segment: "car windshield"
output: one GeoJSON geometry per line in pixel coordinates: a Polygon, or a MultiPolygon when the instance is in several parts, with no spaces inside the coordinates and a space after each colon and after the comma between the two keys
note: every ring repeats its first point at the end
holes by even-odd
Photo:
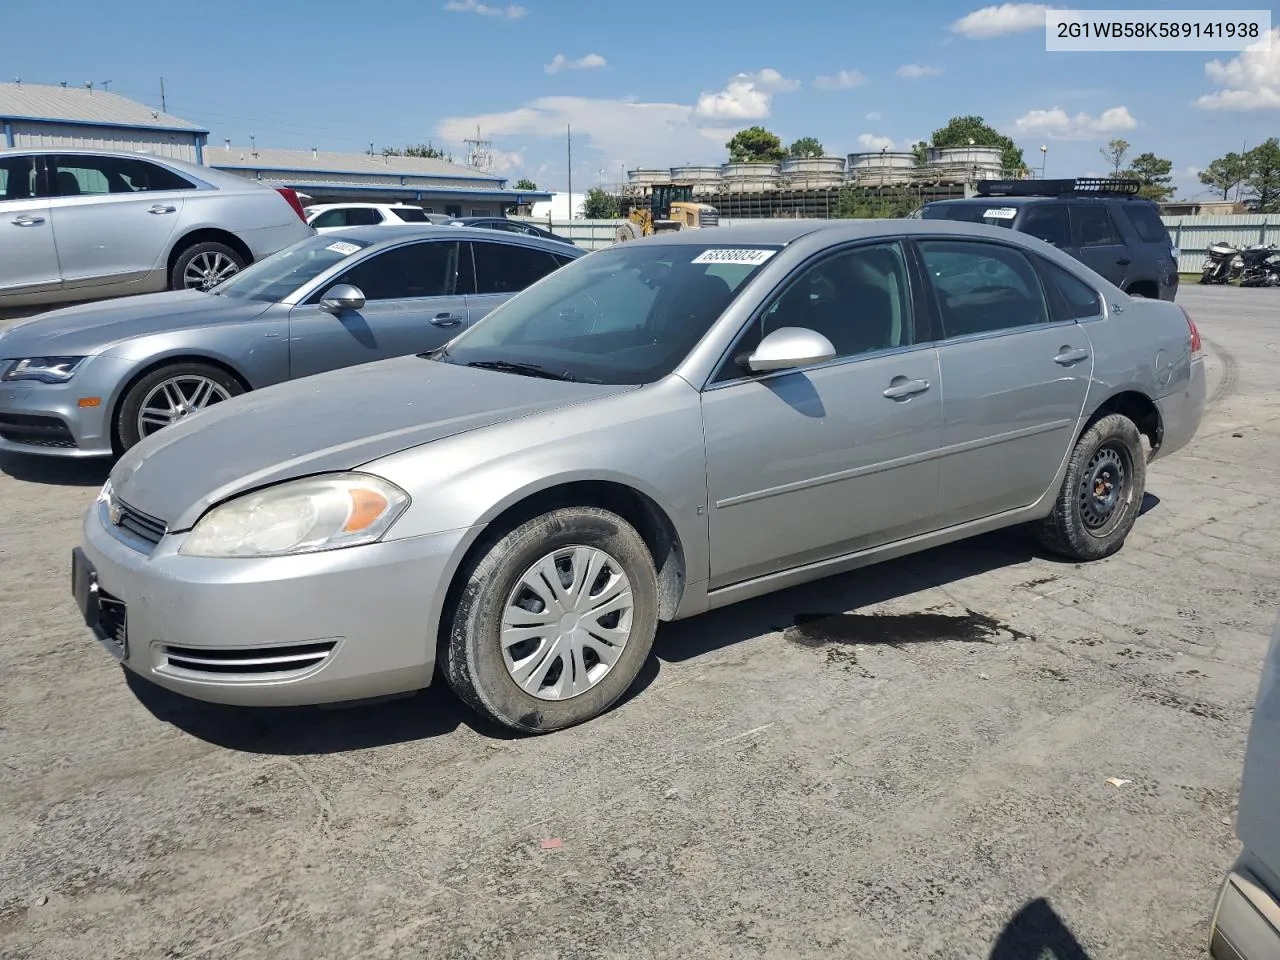
{"type": "Polygon", "coordinates": [[[331,235],[324,235],[305,239],[245,268],[211,290],[216,295],[267,302],[278,302],[334,265],[370,245],[369,241],[342,238],[331,235]]]}
{"type": "Polygon", "coordinates": [[[781,248],[772,245],[732,246],[639,243],[617,245],[577,259],[502,305],[432,358],[445,362],[490,367],[515,373],[597,383],[635,385],[653,382],[670,374],[702,338],[750,278],[781,248]]]}
{"type": "Polygon", "coordinates": [[[921,212],[921,219],[948,220],[1011,227],[1018,212],[1017,207],[986,202],[944,203],[925,204],[921,212]]]}

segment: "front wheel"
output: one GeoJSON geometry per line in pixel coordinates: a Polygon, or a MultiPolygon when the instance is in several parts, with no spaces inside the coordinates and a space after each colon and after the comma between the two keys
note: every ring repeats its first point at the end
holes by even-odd
{"type": "Polygon", "coordinates": [[[129,388],[118,407],[114,430],[121,450],[126,450],[157,431],[181,421],[207,407],[229,399],[244,392],[243,386],[232,376],[220,368],[200,363],[181,363],[162,367],[144,376],[129,388]]]}
{"type": "Polygon", "coordinates": [[[1107,557],[1120,549],[1136,521],[1145,491],[1145,460],[1140,432],[1131,419],[1119,414],[1110,414],[1099,419],[1080,437],[1070,457],[1066,474],[1052,513],[1043,522],[1038,531],[1038,540],[1046,549],[1076,561],[1090,561],[1107,557]]]}
{"type": "Polygon", "coordinates": [[[546,733],[581,723],[602,714],[629,689],[650,653],[658,622],[656,573],[647,547],[633,527],[616,514],[592,506],[557,509],[520,525],[490,546],[470,571],[449,619],[441,653],[443,673],[455,693],[469,706],[505,726],[526,733],[546,733]]]}

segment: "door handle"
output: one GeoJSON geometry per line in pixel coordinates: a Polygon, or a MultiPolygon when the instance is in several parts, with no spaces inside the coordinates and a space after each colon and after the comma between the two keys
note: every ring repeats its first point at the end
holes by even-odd
{"type": "Polygon", "coordinates": [[[903,377],[895,377],[888,388],[883,391],[883,396],[894,400],[905,399],[928,390],[930,386],[929,381],[924,379],[909,380],[903,377]]]}
{"type": "Polygon", "coordinates": [[[11,221],[14,225],[22,227],[35,226],[45,222],[43,217],[22,215],[17,217],[11,221]]]}
{"type": "Polygon", "coordinates": [[[176,206],[157,204],[150,207],[148,212],[152,214],[166,214],[176,212],[176,206]]]}
{"type": "Polygon", "coordinates": [[[457,315],[448,313],[441,313],[430,319],[431,324],[443,327],[451,327],[459,325],[462,321],[461,317],[457,315]]]}
{"type": "Polygon", "coordinates": [[[1117,259],[1116,262],[1119,265],[1123,266],[1127,266],[1132,263],[1131,259],[1123,257],[1117,259]]]}
{"type": "Polygon", "coordinates": [[[1069,366],[1084,360],[1088,358],[1089,352],[1082,348],[1073,348],[1065,347],[1060,348],[1060,352],[1054,357],[1054,361],[1060,365],[1069,366]]]}

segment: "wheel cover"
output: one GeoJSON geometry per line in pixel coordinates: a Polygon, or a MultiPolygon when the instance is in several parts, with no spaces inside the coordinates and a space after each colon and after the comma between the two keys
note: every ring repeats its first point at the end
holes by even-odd
{"type": "Polygon", "coordinates": [[[570,546],[545,554],[522,574],[508,596],[503,612],[500,640],[505,664],[511,677],[523,691],[541,700],[560,701],[574,698],[597,686],[617,663],[631,635],[634,618],[634,602],[630,582],[620,563],[602,550],[585,546],[570,546]]]}
{"type": "Polygon", "coordinates": [[[183,284],[185,288],[207,291],[237,272],[241,269],[232,258],[223,253],[215,251],[206,251],[198,254],[191,259],[185,268],[183,276],[183,284]]]}
{"type": "Polygon", "coordinates": [[[1095,537],[1106,537],[1122,522],[1130,498],[1131,470],[1130,455],[1127,448],[1108,442],[1095,451],[1082,475],[1078,491],[1078,498],[1081,520],[1086,530],[1095,537]]]}
{"type": "Polygon", "coordinates": [[[163,428],[171,425],[212,404],[231,399],[231,393],[223,386],[210,378],[198,375],[185,375],[165,380],[153,387],[144,398],[138,412],[136,425],[139,437],[144,438],[163,428]]]}

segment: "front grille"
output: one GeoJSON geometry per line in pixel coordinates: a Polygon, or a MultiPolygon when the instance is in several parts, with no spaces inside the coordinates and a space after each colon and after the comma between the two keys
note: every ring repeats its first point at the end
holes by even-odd
{"type": "Polygon", "coordinates": [[[226,677],[237,676],[247,678],[278,677],[302,673],[317,667],[329,657],[336,645],[336,641],[323,641],[304,644],[250,648],[198,648],[167,645],[163,647],[167,667],[189,674],[194,673],[226,677]]]}
{"type": "Polygon", "coordinates": [[[77,444],[68,427],[63,421],[55,417],[20,414],[0,414],[0,438],[10,442],[34,446],[60,448],[75,448],[77,444]]]}
{"type": "Polygon", "coordinates": [[[120,500],[116,500],[115,504],[120,510],[119,521],[116,525],[137,538],[153,545],[158,544],[167,532],[167,528],[165,523],[141,512],[120,500]]]}

